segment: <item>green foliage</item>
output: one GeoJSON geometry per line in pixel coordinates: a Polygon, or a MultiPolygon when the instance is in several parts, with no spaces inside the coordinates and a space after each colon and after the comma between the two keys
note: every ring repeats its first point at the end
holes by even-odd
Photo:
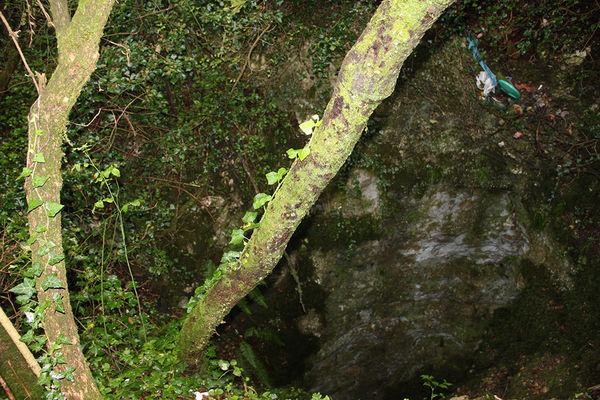
{"type": "Polygon", "coordinates": [[[600,165],[600,153],[596,147],[596,143],[600,138],[600,110],[589,108],[583,114],[581,119],[574,130],[577,136],[576,140],[578,141],[577,145],[572,145],[568,155],[568,159],[564,162],[556,166],[556,173],[559,178],[566,178],[570,179],[569,176],[578,175],[582,173],[589,172],[596,175],[596,171],[600,165]]]}
{"type": "Polygon", "coordinates": [[[290,159],[294,159],[297,158],[301,161],[305,159],[310,153],[310,149],[307,147],[305,147],[301,149],[288,149],[286,153],[290,159]]]}
{"type": "Polygon", "coordinates": [[[285,168],[278,168],[280,169],[276,172],[270,172],[266,174],[266,177],[269,185],[273,185],[280,182],[283,178],[286,173],[287,173],[287,169],[285,168]]]}
{"type": "Polygon", "coordinates": [[[272,196],[264,193],[259,193],[254,197],[253,204],[253,208],[255,209],[259,209],[262,207],[272,199],[272,196]]]}
{"type": "Polygon", "coordinates": [[[437,392],[440,390],[445,390],[449,388],[452,384],[445,379],[441,382],[437,380],[437,379],[430,375],[424,374],[420,376],[423,381],[423,385],[431,390],[430,396],[430,400],[438,398],[443,398],[447,397],[441,392],[437,392]]]}
{"type": "Polygon", "coordinates": [[[273,386],[267,368],[254,351],[251,345],[245,341],[241,341],[239,345],[239,350],[241,355],[246,362],[252,367],[252,371],[264,386],[270,388],[273,386]]]}
{"type": "Polygon", "coordinates": [[[312,59],[313,73],[317,78],[324,79],[329,79],[329,69],[330,65],[336,57],[342,57],[356,40],[360,32],[356,30],[358,17],[362,15],[372,15],[376,3],[369,1],[355,1],[350,9],[344,9],[343,13],[334,12],[327,16],[322,13],[319,18],[329,19],[329,23],[321,25],[322,24],[310,26],[310,36],[317,40],[310,48],[312,59]]]}
{"type": "Polygon", "coordinates": [[[277,332],[271,329],[253,326],[247,329],[244,334],[244,337],[249,338],[254,338],[259,340],[263,342],[275,344],[279,346],[284,346],[283,342],[277,333],[277,332]]]}
{"type": "Polygon", "coordinates": [[[599,26],[600,9],[592,2],[577,0],[559,0],[531,3],[514,0],[503,1],[499,0],[482,1],[474,0],[459,1],[446,11],[440,19],[449,28],[443,33],[448,35],[454,32],[464,35],[469,26],[476,26],[472,35],[482,34],[481,41],[497,56],[496,60],[522,56],[537,57],[545,60],[582,49],[589,45],[594,32],[599,26]]]}

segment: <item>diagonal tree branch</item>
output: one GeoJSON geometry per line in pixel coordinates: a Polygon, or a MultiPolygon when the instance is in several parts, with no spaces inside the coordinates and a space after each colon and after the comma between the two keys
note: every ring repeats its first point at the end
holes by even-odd
{"type": "Polygon", "coordinates": [[[180,332],[180,358],[192,366],[198,366],[202,361],[202,351],[217,327],[235,304],[246,295],[271,272],[281,257],[294,231],[329,182],[339,170],[354,148],[371,114],[380,102],[393,92],[403,62],[418,44],[423,35],[440,15],[455,0],[383,0],[361,36],[344,59],[333,95],[325,111],[322,124],[315,132],[309,144],[310,154],[302,161],[296,160],[277,191],[276,197],[270,202],[257,229],[246,246],[236,266],[230,270],[208,290],[205,297],[191,311],[180,332]]]}

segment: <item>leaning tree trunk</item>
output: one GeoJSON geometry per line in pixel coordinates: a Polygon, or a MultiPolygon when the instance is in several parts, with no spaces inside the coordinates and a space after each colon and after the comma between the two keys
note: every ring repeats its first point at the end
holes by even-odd
{"type": "Polygon", "coordinates": [[[75,368],[72,380],[62,379],[61,390],[68,399],[98,399],[102,398],[81,350],[79,337],[70,304],[61,232],[60,206],[62,146],[66,136],[66,128],[69,114],[83,87],[95,69],[99,54],[99,42],[114,0],[80,0],[72,20],[70,15],[67,0],[50,0],[52,23],[56,31],[58,54],[58,64],[46,86],[43,77],[38,80],[39,96],[32,106],[28,118],[28,132],[29,140],[27,156],[27,167],[31,174],[24,181],[29,211],[28,218],[31,239],[36,238],[32,246],[32,265],[40,267],[41,275],[35,280],[39,304],[47,307],[43,324],[49,348],[58,344],[66,363],[57,366],[58,371],[64,371],[68,367],[75,368]]]}
{"type": "Polygon", "coordinates": [[[184,324],[180,333],[180,358],[192,366],[202,363],[201,353],[215,330],[236,303],[245,296],[272,271],[281,257],[290,238],[301,221],[329,182],[336,174],[352,151],[375,108],[393,92],[402,64],[419,42],[423,35],[440,15],[455,0],[383,0],[361,36],[344,59],[333,95],[325,111],[322,124],[316,130],[309,144],[310,154],[302,161],[296,160],[282,182],[275,197],[269,204],[257,230],[253,234],[238,263],[207,291],[205,298],[194,307],[184,324]]]}

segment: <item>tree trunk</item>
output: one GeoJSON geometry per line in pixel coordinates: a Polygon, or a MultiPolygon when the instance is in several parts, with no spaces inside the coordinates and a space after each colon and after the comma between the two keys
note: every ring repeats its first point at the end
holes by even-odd
{"type": "Polygon", "coordinates": [[[322,124],[315,131],[309,144],[310,154],[302,161],[296,160],[266,210],[257,229],[246,246],[237,264],[206,292],[206,296],[191,311],[180,332],[180,358],[193,367],[202,363],[202,352],[216,328],[237,302],[244,297],[263,279],[270,273],[280,259],[291,236],[301,221],[329,182],[336,174],[352,151],[375,108],[393,92],[402,64],[437,18],[455,0],[383,0],[361,36],[344,59],[333,95],[325,111],[322,124]]]}
{"type": "Polygon", "coordinates": [[[25,182],[27,200],[30,211],[28,217],[30,236],[36,240],[32,245],[32,265],[41,267],[41,275],[35,279],[39,306],[47,306],[43,325],[48,341],[48,347],[59,345],[66,363],[57,366],[57,371],[63,371],[68,367],[74,367],[73,380],[63,379],[61,390],[68,399],[98,399],[102,398],[81,350],[79,338],[70,303],[62,243],[60,209],[60,192],[62,187],[61,162],[63,155],[61,147],[66,137],[66,126],[69,114],[83,87],[96,67],[99,51],[99,42],[114,0],[80,0],[76,12],[71,20],[66,0],[50,0],[53,23],[57,35],[58,64],[46,86],[41,78],[38,83],[40,89],[39,96],[32,106],[28,117],[29,141],[27,156],[27,168],[31,171],[25,182]]]}

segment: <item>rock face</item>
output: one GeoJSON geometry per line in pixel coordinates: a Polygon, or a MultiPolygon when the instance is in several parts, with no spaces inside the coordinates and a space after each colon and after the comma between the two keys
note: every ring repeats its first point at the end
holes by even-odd
{"type": "Polygon", "coordinates": [[[465,369],[461,363],[475,350],[484,322],[495,308],[505,305],[515,298],[519,289],[519,276],[513,261],[527,252],[528,243],[522,227],[515,219],[512,203],[508,194],[479,195],[460,191],[450,192],[441,187],[434,187],[420,199],[413,199],[413,206],[418,215],[412,223],[397,222],[393,236],[361,243],[348,260],[341,249],[312,252],[312,258],[318,280],[330,295],[326,301],[322,348],[312,359],[312,367],[307,377],[313,390],[330,394],[334,400],[363,398],[382,399],[395,391],[395,386],[414,378],[415,373],[431,365],[443,365],[449,370],[461,371],[465,369]]]}
{"type": "Polygon", "coordinates": [[[321,349],[309,358],[305,382],[309,390],[327,393],[333,400],[402,398],[404,386],[432,368],[450,378],[467,375],[474,354],[495,309],[508,305],[522,290],[520,267],[525,259],[537,266],[554,259],[549,267],[557,277],[568,275],[569,264],[557,254],[555,244],[542,232],[534,230],[522,202],[540,176],[531,162],[515,156],[523,144],[512,137],[514,133],[498,115],[481,103],[475,86],[476,66],[471,69],[462,66],[473,64],[461,40],[442,44],[434,53],[417,58],[420,68],[400,83],[393,97],[378,109],[366,139],[357,147],[354,160],[338,180],[345,182],[327,192],[317,205],[311,223],[314,228],[308,235],[311,262],[314,267],[315,280],[327,294],[323,309],[309,312],[311,321],[298,321],[305,331],[317,321],[321,349]],[[363,224],[377,225],[376,235],[351,233],[360,230],[363,224]]]}

